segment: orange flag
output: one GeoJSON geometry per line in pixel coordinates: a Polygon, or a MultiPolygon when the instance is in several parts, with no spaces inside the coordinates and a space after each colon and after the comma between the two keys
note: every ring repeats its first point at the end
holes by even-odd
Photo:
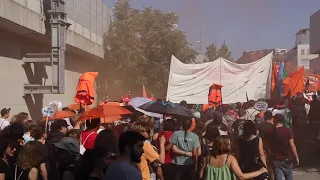
{"type": "Polygon", "coordinates": [[[289,75],[283,82],[283,96],[286,96],[288,93],[290,89],[291,91],[291,96],[297,95],[295,94],[304,90],[304,82],[303,84],[304,76],[304,67],[301,67],[299,70],[289,75]]]}
{"type": "Polygon", "coordinates": [[[142,90],[142,97],[147,98],[147,93],[144,85],[143,83],[142,90]]]}
{"type": "Polygon", "coordinates": [[[271,84],[272,86],[271,87],[272,89],[270,90],[274,91],[275,87],[275,86],[277,82],[278,70],[279,72],[278,68],[274,62],[273,61],[272,75],[271,84]]]}

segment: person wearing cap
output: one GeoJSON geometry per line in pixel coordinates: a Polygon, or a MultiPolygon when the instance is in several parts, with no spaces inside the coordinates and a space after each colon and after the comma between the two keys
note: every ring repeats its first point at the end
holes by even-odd
{"type": "Polygon", "coordinates": [[[3,108],[1,111],[0,126],[0,130],[2,130],[6,127],[10,125],[10,121],[9,123],[8,119],[10,115],[10,110],[12,109],[8,108],[3,108]]]}

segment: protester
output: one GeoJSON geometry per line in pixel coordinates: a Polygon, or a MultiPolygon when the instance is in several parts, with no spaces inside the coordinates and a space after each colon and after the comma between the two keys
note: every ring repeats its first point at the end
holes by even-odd
{"type": "Polygon", "coordinates": [[[116,138],[114,134],[111,130],[107,129],[106,129],[102,131],[97,135],[94,146],[94,148],[101,147],[102,147],[108,150],[110,153],[117,154],[119,153],[117,142],[116,138]]]}
{"type": "Polygon", "coordinates": [[[270,146],[271,154],[271,162],[275,178],[275,180],[282,180],[284,175],[286,180],[292,180],[293,178],[293,164],[299,165],[299,159],[298,155],[294,141],[294,136],[291,130],[291,129],[284,127],[283,122],[284,124],[284,116],[280,114],[278,114],[274,117],[275,119],[275,126],[272,131],[268,134],[268,141],[270,146]]]}
{"type": "Polygon", "coordinates": [[[309,121],[310,121],[313,133],[312,134],[314,139],[320,140],[320,102],[317,97],[317,95],[313,95],[312,98],[313,99],[310,103],[309,117],[309,121]]]}
{"type": "Polygon", "coordinates": [[[48,149],[46,145],[44,145],[45,143],[45,136],[44,131],[40,126],[36,126],[36,127],[32,129],[31,134],[30,134],[33,139],[32,141],[38,142],[40,149],[42,157],[42,161],[40,165],[41,175],[41,176],[43,180],[47,180],[48,175],[49,157],[48,149]]]}
{"type": "Polygon", "coordinates": [[[294,98],[292,104],[292,111],[291,109],[292,115],[292,123],[293,121],[292,127],[294,134],[297,135],[298,142],[301,137],[301,140],[304,134],[303,129],[304,125],[306,122],[306,118],[307,114],[305,106],[305,100],[301,93],[297,93],[297,94],[294,98]]]}
{"type": "MultiPolygon", "coordinates": [[[[239,118],[238,120],[233,123],[231,129],[232,127],[232,142],[236,142],[238,141],[238,137],[242,135],[243,133],[243,126],[246,121],[246,110],[242,108],[240,108],[238,112],[239,118]]],[[[234,143],[235,145],[238,143],[234,143]]]]}
{"type": "Polygon", "coordinates": [[[160,137],[164,136],[166,141],[165,144],[165,161],[163,165],[161,166],[163,174],[165,180],[169,180],[173,179],[174,169],[174,167],[172,163],[173,155],[171,150],[172,146],[173,145],[169,143],[169,141],[174,132],[175,128],[175,124],[174,120],[170,119],[169,120],[165,120],[163,123],[163,131],[159,133],[159,140],[160,142],[160,137]]]}
{"type": "Polygon", "coordinates": [[[213,126],[208,126],[205,133],[203,137],[204,139],[203,145],[202,156],[201,161],[205,158],[210,155],[214,145],[214,141],[219,135],[220,137],[219,129],[217,127],[213,126]]]}
{"type": "MultiPolygon", "coordinates": [[[[237,158],[239,161],[240,169],[241,167],[242,172],[246,173],[250,173],[251,172],[256,171],[264,167],[267,167],[265,153],[264,155],[263,143],[262,138],[256,135],[257,133],[257,129],[256,131],[255,124],[251,121],[246,121],[244,124],[243,129],[243,133],[238,140],[237,151],[237,158]]],[[[265,174],[263,174],[264,178],[260,177],[259,179],[267,179],[268,176],[265,174]]]]}
{"type": "Polygon", "coordinates": [[[74,129],[67,131],[66,136],[66,137],[70,137],[73,138],[80,143],[80,130],[78,129],[74,129]]]}
{"type": "Polygon", "coordinates": [[[68,127],[69,130],[74,129],[80,129],[80,122],[76,120],[76,111],[71,109],[67,107],[65,107],[61,109],[63,110],[61,111],[66,111],[71,112],[75,114],[75,116],[68,118],[64,119],[67,121],[68,127]]]}
{"type": "Polygon", "coordinates": [[[0,113],[1,113],[0,124],[0,131],[4,129],[6,127],[10,125],[9,121],[8,120],[8,119],[10,115],[10,110],[12,109],[8,108],[3,108],[0,113]]]}
{"type": "Polygon", "coordinates": [[[175,156],[172,162],[175,164],[175,178],[176,180],[183,179],[196,179],[196,174],[198,166],[198,149],[200,146],[199,138],[195,133],[191,132],[188,131],[192,125],[192,120],[190,119],[185,119],[183,122],[183,130],[176,131],[171,137],[169,141],[169,142],[174,145],[172,146],[172,150],[175,155],[175,156]]]}
{"type": "Polygon", "coordinates": [[[52,158],[54,159],[57,166],[52,168],[51,170],[56,173],[56,177],[57,179],[66,180],[75,180],[78,169],[77,169],[79,162],[80,155],[80,151],[79,142],[74,139],[74,138],[69,137],[65,137],[56,143],[54,143],[56,150],[54,154],[52,154],[52,158]]]}
{"type": "Polygon", "coordinates": [[[252,179],[261,175],[262,174],[267,172],[267,168],[261,168],[260,170],[248,173],[244,173],[242,172],[236,159],[233,155],[229,154],[231,153],[231,142],[229,137],[227,136],[218,136],[214,142],[214,146],[212,152],[211,150],[211,155],[202,162],[202,167],[200,173],[200,178],[202,178],[206,180],[236,180],[236,177],[240,179],[252,179]]]}
{"type": "Polygon", "coordinates": [[[17,117],[16,122],[18,123],[25,124],[26,122],[29,118],[29,114],[25,112],[22,112],[18,114],[17,117]]]}
{"type": "Polygon", "coordinates": [[[15,154],[16,150],[15,148],[16,142],[11,139],[3,137],[0,137],[0,176],[0,180],[12,180],[14,176],[12,167],[10,166],[9,161],[9,157],[13,157],[15,154]]]}
{"type": "Polygon", "coordinates": [[[96,119],[87,120],[86,123],[86,125],[87,129],[83,132],[81,133],[80,138],[80,144],[82,147],[81,146],[80,149],[80,153],[82,154],[84,153],[86,149],[92,149],[94,148],[94,144],[98,134],[97,131],[99,130],[100,124],[100,118],[96,118],[96,119]],[[85,148],[83,149],[81,149],[81,148],[85,148]]]}
{"type": "Polygon", "coordinates": [[[117,180],[142,180],[142,176],[139,170],[136,165],[136,163],[140,163],[141,161],[141,155],[142,155],[144,151],[143,152],[144,141],[147,139],[139,133],[131,131],[127,131],[120,135],[119,140],[119,146],[120,156],[114,161],[110,164],[105,174],[104,180],[114,179],[117,180]]]}
{"type": "Polygon", "coordinates": [[[141,161],[138,165],[142,175],[142,179],[145,180],[150,180],[156,179],[156,169],[160,167],[159,163],[164,164],[165,162],[165,137],[160,137],[159,148],[160,150],[158,155],[158,153],[156,147],[152,146],[150,141],[152,136],[151,137],[151,133],[150,124],[149,124],[145,122],[138,122],[134,124],[133,123],[132,129],[133,131],[138,132],[143,136],[147,139],[145,140],[143,148],[144,152],[141,157],[141,161]],[[151,164],[151,168],[149,167],[151,164]]]}
{"type": "Polygon", "coordinates": [[[17,163],[15,166],[15,174],[14,172],[15,179],[20,180],[38,180],[38,179],[40,172],[40,165],[42,161],[42,155],[40,150],[40,146],[37,142],[33,141],[27,143],[21,150],[18,157],[17,163]]]}
{"type": "Polygon", "coordinates": [[[12,124],[16,122],[18,117],[18,115],[13,115],[10,120],[10,124],[12,124]]]}
{"type": "Polygon", "coordinates": [[[228,108],[227,112],[223,115],[223,123],[227,125],[228,129],[231,129],[232,124],[237,120],[238,120],[238,115],[235,111],[235,104],[230,104],[229,103],[228,108]]]}
{"type": "Polygon", "coordinates": [[[48,134],[47,141],[46,139],[46,144],[51,144],[59,142],[60,140],[66,136],[67,129],[68,125],[66,121],[62,119],[57,119],[59,120],[55,120],[51,125],[51,130],[48,134]]]}
{"type": "Polygon", "coordinates": [[[249,104],[249,107],[246,111],[246,119],[249,120],[254,121],[257,114],[259,114],[259,111],[254,108],[255,101],[251,101],[253,100],[249,101],[248,106],[249,104]]]}
{"type": "Polygon", "coordinates": [[[267,110],[264,114],[264,122],[260,123],[261,124],[256,124],[256,129],[258,130],[259,134],[259,135],[263,140],[265,139],[265,135],[266,133],[271,131],[272,130],[274,125],[273,124],[273,117],[272,112],[268,111],[267,110]]]}
{"type": "Polygon", "coordinates": [[[223,123],[222,117],[222,113],[219,111],[215,111],[212,115],[212,119],[207,121],[205,124],[205,127],[210,126],[208,125],[218,127],[220,135],[228,135],[229,130],[230,130],[227,126],[227,125],[223,123]]]}
{"type": "Polygon", "coordinates": [[[28,141],[32,141],[34,140],[31,136],[30,134],[32,130],[36,127],[36,122],[32,120],[28,120],[24,125],[25,129],[25,132],[23,136],[25,143],[30,142],[28,141]]]}
{"type": "Polygon", "coordinates": [[[25,144],[23,137],[24,133],[24,129],[23,125],[18,123],[15,123],[11,125],[6,127],[3,131],[4,131],[3,137],[4,137],[8,138],[12,140],[16,143],[15,146],[16,152],[13,157],[8,157],[9,162],[10,166],[12,166],[13,167],[16,162],[21,149],[25,144]]]}
{"type": "Polygon", "coordinates": [[[81,175],[80,179],[87,180],[103,180],[104,178],[104,172],[115,157],[109,152],[107,148],[99,146],[97,147],[92,148],[94,149],[88,149],[84,154],[81,161],[81,175]]]}

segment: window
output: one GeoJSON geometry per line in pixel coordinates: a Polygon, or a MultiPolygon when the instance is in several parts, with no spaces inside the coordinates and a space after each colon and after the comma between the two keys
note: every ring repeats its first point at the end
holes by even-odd
{"type": "Polygon", "coordinates": [[[301,55],[305,55],[305,50],[303,49],[301,49],[301,55]]]}
{"type": "Polygon", "coordinates": [[[301,61],[301,65],[308,66],[310,65],[310,60],[308,59],[302,59],[301,61]]]}

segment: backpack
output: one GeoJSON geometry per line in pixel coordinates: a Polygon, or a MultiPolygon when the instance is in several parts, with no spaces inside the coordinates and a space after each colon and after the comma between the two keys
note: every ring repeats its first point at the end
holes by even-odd
{"type": "Polygon", "coordinates": [[[85,153],[86,149],[84,146],[84,145],[90,136],[96,132],[91,132],[84,140],[82,144],[82,133],[80,136],[80,154],[83,155],[85,153]]]}

